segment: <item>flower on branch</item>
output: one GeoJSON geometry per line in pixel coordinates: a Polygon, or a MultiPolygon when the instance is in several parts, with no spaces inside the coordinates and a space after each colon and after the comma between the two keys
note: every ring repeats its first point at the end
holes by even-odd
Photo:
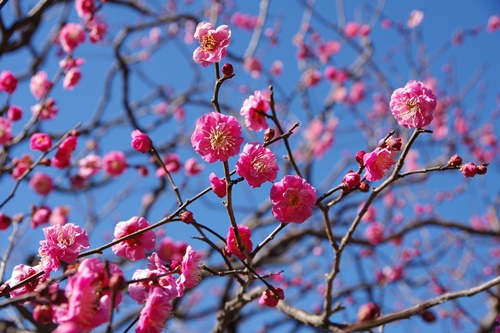
{"type": "Polygon", "coordinates": [[[272,213],[277,220],[283,223],[291,223],[289,222],[299,223],[303,222],[312,216],[313,211],[317,198],[316,190],[302,178],[297,176],[287,175],[280,182],[274,183],[271,189],[270,197],[273,204],[272,213]]]}
{"type": "Polygon", "coordinates": [[[226,56],[226,49],[230,43],[231,31],[227,25],[221,25],[215,30],[212,24],[207,22],[200,22],[197,26],[193,37],[200,42],[200,46],[193,52],[193,60],[197,63],[205,67],[213,63],[219,62],[222,58],[226,56]]]}
{"type": "Polygon", "coordinates": [[[244,147],[235,167],[237,173],[244,178],[252,188],[257,188],[267,181],[273,182],[277,175],[279,168],[276,159],[276,155],[269,149],[257,143],[247,143],[244,147]]]}
{"type": "MultiPolygon", "coordinates": [[[[112,251],[118,256],[132,260],[139,260],[145,258],[145,250],[150,251],[155,247],[156,235],[151,229],[134,237],[130,238],[112,246],[112,251]]],[[[114,235],[116,240],[124,237],[149,226],[150,224],[147,220],[141,217],[134,216],[127,221],[123,221],[118,223],[115,228],[114,235]]]]}
{"type": "Polygon", "coordinates": [[[381,148],[377,147],[373,152],[364,154],[363,157],[363,163],[365,167],[365,172],[364,177],[369,181],[376,181],[382,179],[392,166],[396,163],[395,156],[396,152],[390,150],[386,148],[381,148]]]}
{"type": "Polygon", "coordinates": [[[131,144],[134,149],[139,152],[144,153],[148,152],[151,148],[152,147],[152,143],[150,137],[146,134],[136,129],[136,130],[132,131],[131,135],[132,139],[132,143],[131,144]]]}
{"type": "Polygon", "coordinates": [[[275,287],[273,288],[276,292],[276,294],[273,290],[269,289],[264,290],[259,300],[259,304],[264,305],[271,307],[275,307],[278,303],[280,300],[284,300],[285,299],[284,292],[281,288],[275,287]]]}
{"type": "Polygon", "coordinates": [[[266,120],[266,115],[270,108],[268,97],[266,97],[259,91],[255,91],[253,95],[249,96],[243,103],[240,114],[245,117],[245,123],[248,128],[253,131],[260,131],[269,127],[266,120]]]}
{"type": "MultiPolygon", "coordinates": [[[[244,252],[239,249],[238,244],[234,230],[232,226],[230,226],[229,231],[226,237],[226,244],[227,242],[226,248],[229,253],[233,254],[242,260],[246,259],[244,252]]],[[[251,230],[247,227],[243,225],[238,225],[238,232],[243,245],[248,253],[252,252],[253,246],[251,239],[251,230]]]]}
{"type": "Polygon", "coordinates": [[[437,105],[436,98],[432,91],[425,87],[423,83],[419,81],[411,80],[403,88],[399,88],[394,91],[391,97],[390,106],[392,112],[399,125],[408,128],[420,128],[429,125],[433,118],[433,113],[437,105]]]}

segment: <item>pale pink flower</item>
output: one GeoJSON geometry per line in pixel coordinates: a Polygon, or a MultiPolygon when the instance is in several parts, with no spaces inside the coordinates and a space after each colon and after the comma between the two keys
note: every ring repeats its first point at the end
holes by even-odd
{"type": "Polygon", "coordinates": [[[262,65],[260,61],[257,57],[249,57],[244,60],[243,67],[244,65],[244,70],[250,74],[252,78],[256,79],[260,77],[262,70],[262,65]]]}
{"type": "Polygon", "coordinates": [[[193,176],[199,174],[204,168],[204,166],[197,161],[196,158],[189,158],[184,164],[185,172],[186,176],[193,176]]]}
{"type": "Polygon", "coordinates": [[[132,143],[131,144],[134,149],[139,152],[144,153],[148,152],[151,148],[152,147],[152,143],[150,137],[146,134],[136,129],[136,130],[132,131],[131,135],[132,139],[132,143]]]}
{"type": "Polygon", "coordinates": [[[166,327],[166,321],[171,315],[173,307],[170,302],[172,299],[168,293],[161,287],[153,286],[150,291],[145,304],[140,313],[138,324],[135,333],[161,333],[166,327]]]}
{"type": "MultiPolygon", "coordinates": [[[[242,260],[245,260],[246,258],[245,254],[238,248],[236,236],[232,227],[233,226],[229,226],[229,231],[226,237],[226,248],[229,253],[233,254],[242,260]]],[[[243,225],[238,225],[238,232],[240,236],[242,243],[248,253],[252,252],[253,246],[251,239],[251,230],[247,227],[243,225]]]]}
{"type": "Polygon", "coordinates": [[[179,287],[179,296],[182,296],[185,288],[192,288],[196,286],[201,281],[202,277],[202,262],[201,264],[202,255],[191,248],[189,245],[187,248],[181,264],[181,275],[177,280],[177,284],[179,287]]]}
{"type": "MultiPolygon", "coordinates": [[[[130,238],[112,246],[112,250],[116,255],[133,260],[139,260],[145,257],[145,251],[150,251],[155,247],[156,235],[151,229],[132,238],[130,238]]],[[[116,240],[126,236],[149,226],[149,223],[145,218],[135,216],[127,221],[119,222],[115,227],[114,235],[116,240]]]]}
{"type": "Polygon", "coordinates": [[[37,104],[31,107],[32,114],[36,116],[37,114],[39,120],[49,120],[53,119],[57,116],[58,110],[58,109],[55,104],[56,104],[55,100],[52,98],[48,98],[44,103],[43,105],[39,104],[37,104]]]}
{"type": "Polygon", "coordinates": [[[37,99],[39,99],[46,95],[48,91],[52,88],[53,84],[49,79],[48,80],[47,73],[44,71],[39,71],[31,78],[30,83],[30,90],[33,96],[37,99]]]}
{"type": "Polygon", "coordinates": [[[89,238],[85,230],[71,223],[63,225],[56,225],[42,229],[46,239],[40,242],[40,247],[38,251],[43,266],[45,271],[57,271],[60,266],[60,261],[62,261],[69,264],[75,262],[81,251],[89,247],[89,238]]]}
{"type": "Polygon", "coordinates": [[[45,206],[41,206],[34,212],[32,216],[30,226],[34,229],[41,225],[46,224],[48,223],[50,218],[51,212],[50,208],[45,206]]]}
{"type": "Polygon", "coordinates": [[[79,17],[86,21],[93,15],[96,10],[94,0],[75,0],[75,8],[79,17]]]}
{"type": "Polygon", "coordinates": [[[197,26],[193,37],[200,42],[200,46],[194,51],[193,56],[194,61],[204,67],[216,62],[219,62],[222,58],[226,56],[226,49],[230,42],[231,32],[227,25],[221,25],[215,30],[212,24],[207,22],[200,22],[197,26]]]}
{"type": "Polygon", "coordinates": [[[128,165],[126,157],[124,153],[120,151],[111,151],[104,156],[102,160],[103,164],[103,168],[106,173],[114,177],[116,177],[120,175],[127,169],[128,165]]]}
{"type": "Polygon", "coordinates": [[[13,122],[20,120],[22,117],[22,109],[18,106],[14,105],[10,105],[10,106],[7,112],[7,119],[13,122]]]}
{"type": "Polygon", "coordinates": [[[5,144],[12,140],[13,136],[12,135],[11,121],[2,117],[0,117],[0,145],[1,145],[5,144]]]}
{"type": "Polygon", "coordinates": [[[261,296],[259,300],[259,304],[264,305],[271,307],[275,307],[278,303],[281,300],[285,299],[284,292],[281,288],[277,287],[273,287],[275,290],[277,294],[274,293],[271,289],[267,289],[263,291],[261,296]]]}
{"type": "Polygon", "coordinates": [[[211,173],[209,176],[209,180],[211,184],[212,190],[219,198],[222,198],[226,196],[227,192],[226,186],[226,182],[224,178],[219,178],[214,174],[216,173],[211,173]]]}
{"type": "Polygon", "coordinates": [[[255,91],[253,95],[249,96],[243,103],[240,114],[245,117],[245,123],[248,128],[254,131],[260,131],[269,127],[266,120],[266,115],[270,108],[269,100],[259,91],[255,91]]]}
{"type": "Polygon", "coordinates": [[[68,215],[70,212],[70,210],[68,206],[57,206],[52,210],[49,221],[51,225],[62,225],[66,223],[68,219],[68,215]]]}
{"type": "Polygon", "coordinates": [[[196,128],[191,137],[191,142],[195,151],[201,155],[204,160],[210,163],[218,161],[227,161],[229,157],[237,155],[244,140],[242,136],[241,127],[236,118],[232,116],[228,116],[215,112],[211,112],[200,117],[196,124],[196,128]]]}
{"type": "Polygon", "coordinates": [[[121,292],[116,292],[114,302],[112,304],[112,292],[110,284],[110,279],[123,279],[123,273],[117,264],[109,263],[105,263],[96,258],[85,259],[79,264],[77,272],[69,277],[65,290],[65,294],[67,301],[54,306],[54,321],[62,326],[74,324],[79,328],[78,332],[88,332],[94,328],[108,321],[112,305],[116,308],[121,303],[122,297],[121,292]]]}
{"type": "Polygon", "coordinates": [[[69,69],[66,73],[63,82],[63,88],[67,90],[73,90],[80,80],[82,75],[81,74],[80,70],[76,67],[69,69]]]}
{"type": "Polygon", "coordinates": [[[108,27],[106,23],[102,21],[99,17],[94,17],[93,19],[88,22],[87,21],[86,27],[89,32],[89,38],[92,44],[93,43],[97,43],[103,40],[105,35],[108,31],[108,27]]]}
{"type": "Polygon", "coordinates": [[[80,24],[70,22],[64,25],[61,29],[59,35],[59,40],[64,51],[69,53],[74,51],[77,46],[85,41],[85,32],[83,28],[80,24]]]}
{"type": "Polygon", "coordinates": [[[368,225],[365,231],[365,235],[367,239],[370,243],[374,245],[378,244],[383,241],[384,237],[384,225],[378,222],[373,222],[368,225]]]}
{"type": "Polygon", "coordinates": [[[13,74],[13,73],[7,70],[5,70],[0,73],[0,91],[3,91],[9,94],[11,94],[16,90],[18,82],[18,80],[13,74]]]}
{"type": "Polygon", "coordinates": [[[244,30],[248,30],[250,31],[254,29],[257,24],[258,20],[258,16],[253,16],[243,13],[239,12],[235,12],[231,17],[231,22],[233,25],[238,27],[244,30]]]}
{"type": "Polygon", "coordinates": [[[30,186],[37,194],[42,195],[48,195],[53,189],[53,182],[52,177],[49,176],[42,172],[38,172],[34,174],[29,183],[30,186]]]}
{"type": "Polygon", "coordinates": [[[489,32],[493,32],[499,29],[500,27],[500,15],[494,15],[489,18],[486,29],[489,32]]]}
{"type": "Polygon", "coordinates": [[[317,85],[321,80],[321,73],[317,70],[313,68],[310,68],[304,72],[302,76],[302,80],[305,86],[308,87],[313,87],[317,85]]]}
{"type": "Polygon", "coordinates": [[[277,60],[273,62],[270,69],[271,73],[276,77],[280,75],[282,75],[281,74],[283,70],[283,62],[279,60],[277,60]]]}
{"type": "Polygon", "coordinates": [[[423,83],[419,81],[411,80],[406,84],[404,88],[399,88],[395,90],[391,96],[390,105],[391,110],[399,125],[408,128],[418,128],[426,126],[431,123],[433,117],[433,113],[436,107],[436,98],[431,90],[425,87],[423,83]]]}
{"type": "Polygon", "coordinates": [[[279,182],[273,184],[270,193],[270,197],[273,204],[272,213],[277,220],[283,223],[288,223],[290,222],[299,223],[303,222],[312,216],[313,210],[317,199],[316,190],[301,177],[288,175],[279,182]]]}
{"type": "Polygon", "coordinates": [[[269,149],[257,143],[247,143],[244,148],[235,166],[236,172],[245,179],[252,188],[260,187],[261,185],[267,181],[273,182],[277,175],[279,168],[276,159],[276,155],[269,149]]]}
{"type": "Polygon", "coordinates": [[[30,149],[35,150],[43,151],[44,152],[51,148],[52,144],[52,140],[50,136],[44,133],[34,133],[30,138],[30,149]]]}
{"type": "Polygon", "coordinates": [[[78,175],[83,178],[87,179],[92,176],[99,172],[102,168],[102,160],[100,156],[91,153],[80,160],[78,162],[79,169],[78,170],[78,175]]]}
{"type": "Polygon", "coordinates": [[[376,181],[382,179],[389,170],[396,162],[395,157],[395,153],[386,148],[382,149],[377,147],[373,152],[367,153],[363,156],[363,160],[365,168],[365,172],[364,177],[369,181],[376,181]]]}
{"type": "MultiPolygon", "coordinates": [[[[11,287],[13,287],[30,277],[42,271],[42,265],[37,265],[32,267],[24,264],[19,264],[13,269],[11,278],[4,283],[8,284],[11,287]]],[[[43,274],[31,282],[27,283],[22,286],[11,291],[10,294],[11,297],[17,297],[27,293],[33,292],[39,290],[43,285],[43,283],[47,281],[48,276],[47,274],[43,274]]],[[[53,282],[54,286],[59,285],[55,282],[53,282]]]]}
{"type": "Polygon", "coordinates": [[[349,22],[345,25],[344,30],[344,32],[345,36],[349,38],[353,38],[357,36],[360,28],[358,23],[354,22],[349,22]]]}
{"type": "Polygon", "coordinates": [[[419,10],[413,10],[410,14],[410,15],[407,21],[407,27],[410,29],[412,29],[420,25],[424,17],[424,12],[419,10]]]}

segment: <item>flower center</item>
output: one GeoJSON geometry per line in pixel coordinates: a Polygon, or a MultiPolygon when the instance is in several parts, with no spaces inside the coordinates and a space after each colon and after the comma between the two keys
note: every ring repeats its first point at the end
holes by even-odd
{"type": "Polygon", "coordinates": [[[300,197],[298,191],[295,189],[291,189],[293,190],[287,190],[286,198],[288,206],[294,207],[300,203],[300,197]]]}
{"type": "Polygon", "coordinates": [[[202,35],[200,42],[201,47],[206,51],[210,51],[214,50],[217,46],[217,42],[215,40],[212,35],[208,34],[203,36],[202,35]]]}
{"type": "Polygon", "coordinates": [[[226,150],[230,147],[234,145],[234,143],[232,137],[227,135],[226,131],[223,129],[213,128],[210,134],[210,141],[212,148],[213,149],[217,149],[226,150]]]}

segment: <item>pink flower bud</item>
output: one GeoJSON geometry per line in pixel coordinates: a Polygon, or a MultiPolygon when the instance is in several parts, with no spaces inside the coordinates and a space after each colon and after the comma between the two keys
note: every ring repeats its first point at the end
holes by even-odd
{"type": "Polygon", "coordinates": [[[365,182],[364,182],[360,183],[360,184],[358,189],[362,192],[368,192],[370,188],[369,189],[369,185],[365,182]]]}
{"type": "Polygon", "coordinates": [[[191,211],[184,211],[179,214],[180,217],[183,222],[188,224],[194,221],[193,214],[191,211]]]}
{"type": "Polygon", "coordinates": [[[10,225],[12,221],[10,217],[1,212],[0,213],[0,230],[6,230],[10,225]]]}
{"type": "Polygon", "coordinates": [[[9,94],[11,94],[16,90],[18,82],[17,78],[9,71],[5,70],[0,73],[0,91],[3,91],[9,94]]]}
{"type": "Polygon", "coordinates": [[[436,320],[436,316],[435,315],[432,311],[428,310],[426,310],[421,313],[420,314],[421,317],[425,322],[430,323],[434,322],[436,320]]]}
{"type": "Polygon", "coordinates": [[[360,151],[356,153],[356,160],[361,167],[365,166],[364,165],[363,156],[364,158],[365,152],[366,151],[360,151]]]}
{"type": "Polygon", "coordinates": [[[145,134],[138,130],[134,130],[131,134],[132,139],[132,143],[131,144],[134,149],[142,153],[144,153],[148,152],[151,148],[151,140],[147,134],[145,134]]]}
{"type": "Polygon", "coordinates": [[[342,182],[346,187],[350,189],[354,188],[360,184],[360,175],[350,170],[344,177],[342,182]]]}
{"type": "Polygon", "coordinates": [[[481,165],[477,165],[477,174],[479,175],[483,175],[487,173],[487,165],[483,164],[479,164],[481,165]]]}
{"type": "Polygon", "coordinates": [[[267,142],[273,139],[275,135],[275,130],[271,128],[267,128],[264,134],[264,142],[267,142]]]}
{"type": "Polygon", "coordinates": [[[274,287],[274,288],[276,292],[275,294],[271,289],[264,290],[259,300],[259,304],[264,305],[271,307],[275,307],[278,304],[279,300],[285,299],[284,293],[282,289],[277,287],[274,287]]]}
{"type": "Polygon", "coordinates": [[[378,318],[380,315],[380,309],[377,304],[373,303],[374,302],[370,302],[363,305],[359,308],[357,317],[358,321],[372,320],[378,318]]]}
{"type": "Polygon", "coordinates": [[[220,198],[222,198],[226,196],[226,183],[224,178],[219,178],[214,174],[216,173],[210,173],[209,178],[213,192],[220,198]]]}
{"type": "Polygon", "coordinates": [[[53,315],[54,313],[52,307],[46,304],[38,304],[40,305],[36,305],[33,311],[33,316],[34,318],[38,323],[45,324],[52,322],[53,315]]]}
{"type": "Polygon", "coordinates": [[[14,122],[20,120],[22,116],[22,109],[19,107],[15,105],[11,105],[8,110],[7,113],[7,117],[10,121],[14,122]]]}
{"type": "Polygon", "coordinates": [[[462,158],[457,154],[455,154],[449,159],[448,164],[450,166],[459,167],[463,162],[462,158]]]}
{"type": "Polygon", "coordinates": [[[232,65],[228,63],[226,63],[222,68],[222,72],[224,76],[224,77],[229,78],[233,76],[234,76],[234,70],[232,65]]]}
{"type": "Polygon", "coordinates": [[[478,171],[477,166],[472,162],[468,162],[470,163],[463,164],[460,168],[460,170],[465,177],[467,178],[472,177],[476,175],[478,171]]]}

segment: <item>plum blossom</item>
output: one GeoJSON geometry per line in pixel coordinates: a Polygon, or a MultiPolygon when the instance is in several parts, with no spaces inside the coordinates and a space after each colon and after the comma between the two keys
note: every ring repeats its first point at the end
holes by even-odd
{"type": "Polygon", "coordinates": [[[52,88],[53,84],[49,79],[48,80],[47,73],[44,71],[39,71],[31,78],[30,83],[30,90],[33,96],[37,99],[39,99],[46,95],[48,91],[52,88]]]}
{"type": "MultiPolygon", "coordinates": [[[[171,153],[164,156],[163,162],[166,168],[169,173],[175,173],[179,171],[182,167],[179,155],[174,153],[171,153]]],[[[159,167],[156,171],[156,176],[159,177],[163,177],[166,175],[165,171],[163,167],[159,167]]]]}
{"type": "MultiPolygon", "coordinates": [[[[227,242],[226,248],[228,252],[235,255],[241,260],[245,260],[246,258],[245,254],[238,247],[236,236],[234,230],[230,225],[228,233],[226,237],[226,244],[227,242]]],[[[243,225],[238,225],[238,232],[240,236],[243,245],[248,253],[252,252],[253,246],[251,239],[251,230],[247,227],[243,225]]]]}
{"type": "Polygon", "coordinates": [[[364,304],[359,308],[357,316],[357,320],[359,321],[372,320],[378,318],[380,315],[380,309],[377,304],[373,303],[374,302],[370,302],[364,304]]]}
{"type": "Polygon", "coordinates": [[[285,299],[284,293],[282,289],[277,287],[274,287],[274,288],[276,292],[275,294],[271,289],[267,289],[263,291],[261,296],[259,300],[259,304],[264,305],[271,307],[275,307],[278,303],[281,300],[285,299]]]}
{"type": "Polygon", "coordinates": [[[468,162],[470,163],[466,163],[460,166],[460,170],[465,177],[468,178],[473,177],[478,173],[478,169],[476,164],[472,162],[468,162]]]}
{"type": "Polygon", "coordinates": [[[81,250],[88,248],[90,246],[89,242],[89,238],[85,230],[71,223],[63,225],[56,225],[42,229],[46,239],[40,242],[40,247],[38,251],[43,266],[45,271],[57,271],[60,266],[60,261],[67,263],[71,263],[75,262],[81,250]]]}
{"type": "Polygon", "coordinates": [[[201,155],[204,160],[210,163],[218,161],[227,161],[229,157],[237,155],[244,140],[242,136],[241,127],[236,118],[232,116],[228,116],[215,112],[211,112],[200,117],[196,124],[196,128],[191,137],[191,142],[195,151],[201,155]]]}
{"type": "Polygon", "coordinates": [[[63,88],[67,90],[73,90],[80,80],[82,75],[80,70],[75,67],[70,69],[66,72],[63,82],[63,88]]]}
{"type": "MultiPolygon", "coordinates": [[[[32,267],[24,264],[19,264],[13,269],[11,278],[4,283],[8,284],[11,288],[30,277],[42,271],[43,270],[41,265],[37,265],[32,267]]],[[[11,291],[10,294],[11,297],[17,297],[27,293],[33,292],[39,289],[47,279],[47,274],[43,274],[31,282],[27,283],[22,286],[11,291]]],[[[58,283],[53,283],[56,285],[58,283]]]]}
{"type": "Polygon", "coordinates": [[[2,117],[0,117],[0,145],[3,145],[7,143],[12,140],[13,136],[12,135],[11,121],[2,117]]]}
{"type": "Polygon", "coordinates": [[[126,157],[124,153],[120,151],[111,151],[104,156],[102,160],[103,166],[104,171],[111,176],[116,177],[120,175],[127,169],[128,165],[126,157]]]}
{"type": "Polygon", "coordinates": [[[68,136],[59,146],[59,148],[55,155],[51,160],[51,165],[57,168],[63,168],[67,167],[70,163],[71,155],[76,149],[77,144],[78,140],[76,136],[68,136]]]}
{"type": "Polygon", "coordinates": [[[396,163],[395,156],[395,152],[388,149],[384,148],[377,147],[373,152],[364,154],[363,159],[363,163],[365,167],[365,172],[364,177],[369,181],[376,181],[382,179],[392,166],[396,163]]]}
{"type": "Polygon", "coordinates": [[[222,58],[226,56],[226,49],[230,43],[231,31],[227,25],[221,25],[215,30],[212,24],[207,22],[200,22],[197,26],[193,37],[200,42],[200,46],[193,52],[193,60],[204,67],[216,62],[219,62],[222,58]]]}
{"type": "Polygon", "coordinates": [[[204,166],[197,161],[196,158],[189,158],[184,164],[185,172],[186,176],[193,176],[199,174],[204,168],[204,166]]]}
{"type": "Polygon", "coordinates": [[[68,53],[73,52],[77,46],[85,41],[85,32],[83,28],[80,24],[70,22],[64,25],[61,29],[59,36],[59,40],[64,51],[68,53]]]}
{"type": "Polygon", "coordinates": [[[5,70],[0,73],[0,91],[3,91],[9,94],[11,94],[16,90],[18,82],[18,80],[13,74],[13,73],[7,70],[5,70]]]}
{"type": "Polygon", "coordinates": [[[48,195],[53,189],[53,182],[52,177],[49,176],[42,172],[38,172],[34,174],[29,183],[29,185],[37,194],[42,195],[48,195]]]}
{"type": "Polygon", "coordinates": [[[0,212],[0,230],[6,230],[11,224],[12,220],[9,216],[2,212],[0,212]]]}
{"type": "Polygon", "coordinates": [[[33,214],[31,220],[31,227],[34,229],[41,225],[46,224],[48,223],[51,215],[51,211],[49,207],[45,206],[40,206],[42,207],[37,208],[35,212],[33,214]]]}
{"type": "Polygon", "coordinates": [[[226,186],[226,182],[224,178],[219,178],[214,174],[216,173],[211,173],[209,176],[209,180],[211,184],[212,190],[219,198],[222,198],[226,196],[227,192],[226,186]]]}
{"type": "Polygon", "coordinates": [[[410,14],[410,15],[407,21],[407,27],[410,29],[412,29],[420,25],[424,17],[424,15],[423,11],[417,10],[413,10],[410,14]]]}
{"type": "Polygon", "coordinates": [[[271,189],[270,197],[273,204],[272,213],[277,220],[283,223],[288,223],[290,222],[299,223],[303,222],[312,216],[313,210],[316,203],[317,197],[315,188],[313,187],[302,178],[297,176],[287,175],[280,182],[274,183],[271,189]]]}
{"type": "Polygon", "coordinates": [[[236,164],[236,172],[245,179],[252,188],[260,187],[264,183],[267,181],[273,182],[277,175],[279,169],[276,160],[276,155],[269,149],[257,143],[247,143],[244,148],[236,164]]]}
{"type": "Polygon", "coordinates": [[[34,133],[30,138],[30,149],[35,150],[43,151],[44,152],[51,148],[52,144],[52,138],[48,135],[45,133],[34,133]]]}
{"type": "Polygon", "coordinates": [[[184,255],[186,251],[188,244],[184,242],[180,241],[175,241],[169,237],[166,237],[161,240],[157,253],[160,259],[166,261],[177,261],[181,262],[184,255]]]}
{"type": "Polygon", "coordinates": [[[344,177],[342,182],[347,188],[351,189],[357,187],[360,183],[360,175],[357,173],[350,170],[344,177]]]}
{"type": "Polygon", "coordinates": [[[108,28],[107,24],[98,17],[94,17],[93,19],[88,22],[87,21],[86,28],[89,32],[89,38],[92,44],[93,43],[97,43],[103,40],[108,28]]]}
{"type": "Polygon", "coordinates": [[[20,120],[22,117],[22,109],[18,106],[14,105],[10,105],[10,106],[7,112],[7,119],[13,122],[20,120]]]}
{"type": "Polygon", "coordinates": [[[135,332],[138,333],[160,333],[165,329],[166,321],[171,315],[173,307],[171,304],[172,297],[161,287],[154,286],[149,293],[145,305],[141,310],[137,328],[135,332]]]}
{"type": "Polygon", "coordinates": [[[436,98],[431,90],[425,87],[423,83],[419,81],[411,80],[402,88],[396,89],[391,96],[390,105],[391,110],[399,125],[408,128],[420,128],[429,125],[433,118],[433,113],[437,105],[436,98]]]}
{"type": "Polygon", "coordinates": [[[152,144],[151,140],[147,134],[143,133],[139,130],[135,129],[137,130],[132,131],[131,135],[132,139],[132,143],[131,144],[134,149],[139,152],[144,153],[148,152],[151,148],[152,144]]]}
{"type": "Polygon", "coordinates": [[[371,244],[375,245],[381,242],[384,238],[384,225],[378,222],[373,222],[368,225],[365,231],[365,235],[368,240],[371,244]]]}
{"type": "Polygon", "coordinates": [[[488,20],[488,21],[486,29],[489,32],[493,32],[499,29],[500,27],[500,15],[492,15],[488,20]]]}
{"type": "Polygon", "coordinates": [[[101,157],[95,154],[90,154],[79,160],[78,165],[79,166],[78,173],[79,176],[85,179],[87,179],[92,176],[99,172],[102,168],[102,161],[101,157]]]}
{"type": "Polygon", "coordinates": [[[191,246],[188,246],[187,248],[180,267],[181,273],[180,277],[177,280],[177,284],[180,288],[179,292],[179,296],[183,296],[183,290],[186,288],[192,288],[196,286],[201,281],[202,277],[202,268],[201,263],[202,255],[199,253],[193,250],[191,246]]]}
{"type": "Polygon", "coordinates": [[[75,0],[75,8],[77,12],[78,16],[86,21],[91,18],[96,10],[96,6],[95,5],[94,0],[75,0]]]}
{"type": "Polygon", "coordinates": [[[266,115],[270,108],[268,97],[266,97],[259,91],[255,91],[253,95],[249,96],[243,103],[240,114],[245,117],[245,123],[247,127],[251,130],[256,131],[260,131],[269,127],[266,120],[266,115]]]}
{"type": "Polygon", "coordinates": [[[353,38],[357,36],[359,32],[360,27],[358,23],[354,22],[349,22],[345,25],[344,30],[344,32],[345,36],[349,38],[353,38]]]}
{"type": "Polygon", "coordinates": [[[243,64],[244,68],[244,70],[250,74],[252,78],[256,79],[259,78],[262,72],[262,65],[260,60],[256,57],[250,57],[245,59],[243,64]]]}
{"type": "Polygon", "coordinates": [[[39,104],[37,104],[31,107],[32,114],[39,117],[37,118],[40,120],[50,120],[55,118],[56,117],[59,110],[56,106],[56,101],[52,98],[48,98],[44,103],[43,105],[39,104]]]}
{"type": "MultiPolygon", "coordinates": [[[[156,239],[156,234],[151,229],[132,238],[130,238],[112,246],[112,251],[117,255],[132,260],[139,260],[144,258],[146,253],[154,248],[156,239]]],[[[147,227],[151,224],[147,220],[141,217],[134,216],[127,221],[123,221],[116,224],[114,232],[115,240],[122,238],[137,231],[147,227]]]]}

